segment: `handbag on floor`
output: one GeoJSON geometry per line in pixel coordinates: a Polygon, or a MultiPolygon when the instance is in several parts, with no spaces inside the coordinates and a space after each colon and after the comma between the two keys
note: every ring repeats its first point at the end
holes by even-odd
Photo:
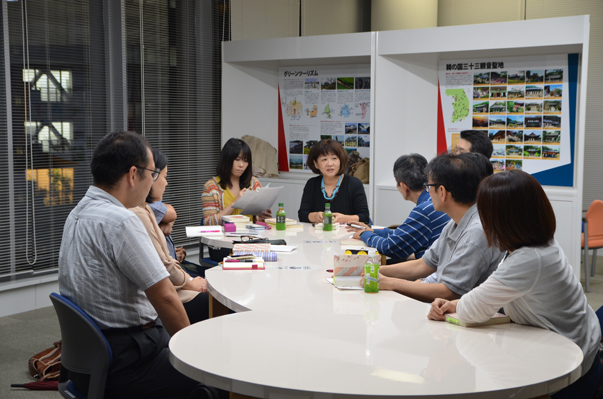
{"type": "Polygon", "coordinates": [[[62,340],[54,343],[53,347],[47,349],[31,357],[28,362],[29,370],[32,376],[40,381],[57,380],[59,379],[61,364],[61,352],[62,340]]]}

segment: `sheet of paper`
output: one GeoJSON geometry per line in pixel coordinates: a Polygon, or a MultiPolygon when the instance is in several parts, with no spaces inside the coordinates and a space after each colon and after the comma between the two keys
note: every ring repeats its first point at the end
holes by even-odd
{"type": "Polygon", "coordinates": [[[345,278],[338,277],[338,282],[336,285],[333,278],[326,278],[326,280],[332,284],[337,288],[341,290],[364,290],[359,284],[360,278],[357,277],[345,278]]]}
{"type": "Polygon", "coordinates": [[[256,215],[265,210],[272,207],[283,187],[265,187],[256,191],[249,190],[232,206],[237,209],[241,209],[241,214],[248,215],[256,215]]]}
{"type": "Polygon", "coordinates": [[[271,251],[276,252],[291,252],[295,249],[298,247],[294,245],[293,246],[287,245],[271,245],[271,251]]]}

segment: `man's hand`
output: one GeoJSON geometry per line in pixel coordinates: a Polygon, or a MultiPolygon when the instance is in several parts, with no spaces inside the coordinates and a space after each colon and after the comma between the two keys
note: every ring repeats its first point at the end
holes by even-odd
{"type": "Polygon", "coordinates": [[[163,223],[159,223],[159,226],[161,230],[166,237],[172,234],[173,229],[174,221],[167,223],[161,222],[163,223]]]}
{"type": "Polygon", "coordinates": [[[354,234],[351,238],[357,239],[361,239],[360,235],[364,232],[368,231],[373,232],[375,231],[367,225],[361,222],[353,222],[350,224],[352,224],[364,227],[364,229],[350,226],[346,226],[346,230],[349,232],[354,232],[354,234]]]}
{"type": "Polygon", "coordinates": [[[456,307],[458,300],[451,301],[444,299],[440,298],[436,298],[432,303],[431,308],[427,316],[428,319],[441,321],[445,321],[445,313],[456,313],[456,307]]]}
{"type": "Polygon", "coordinates": [[[180,248],[175,248],[176,256],[179,263],[182,263],[184,260],[186,256],[186,250],[182,247],[178,247],[180,248]]]}

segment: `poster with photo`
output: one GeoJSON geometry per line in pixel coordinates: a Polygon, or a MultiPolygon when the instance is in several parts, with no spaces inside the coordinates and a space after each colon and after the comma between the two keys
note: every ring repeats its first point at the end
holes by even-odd
{"type": "Polygon", "coordinates": [[[312,172],[307,165],[307,160],[310,149],[318,140],[331,139],[340,143],[349,154],[358,154],[360,158],[369,158],[371,138],[370,115],[371,110],[370,97],[371,84],[370,73],[370,65],[341,65],[331,66],[279,67],[279,93],[281,122],[279,130],[279,149],[287,148],[286,166],[283,158],[279,157],[279,170],[284,171],[312,172]],[[287,146],[281,146],[281,139],[287,146]]]}
{"type": "Polygon", "coordinates": [[[575,111],[570,109],[575,102],[575,77],[571,66],[575,62],[572,55],[558,55],[523,57],[494,57],[489,59],[455,60],[439,61],[439,99],[438,150],[454,148],[460,139],[460,132],[464,130],[479,130],[489,137],[494,149],[491,160],[495,173],[510,169],[521,169],[550,184],[550,176],[559,168],[564,168],[563,178],[554,179],[554,185],[573,186],[573,144],[575,111]],[[570,167],[572,173],[565,173],[570,167]]]}

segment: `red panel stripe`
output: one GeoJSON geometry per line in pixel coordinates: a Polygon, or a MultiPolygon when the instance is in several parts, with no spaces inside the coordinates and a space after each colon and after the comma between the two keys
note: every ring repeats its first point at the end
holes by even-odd
{"type": "Polygon", "coordinates": [[[278,92],[278,157],[279,171],[289,172],[289,167],[287,153],[287,145],[285,135],[284,125],[282,111],[280,92],[280,86],[278,92]]]}
{"type": "Polygon", "coordinates": [[[438,83],[438,104],[437,127],[437,153],[440,154],[447,151],[448,146],[446,140],[446,135],[444,121],[442,106],[441,94],[439,82],[438,83]]]}

